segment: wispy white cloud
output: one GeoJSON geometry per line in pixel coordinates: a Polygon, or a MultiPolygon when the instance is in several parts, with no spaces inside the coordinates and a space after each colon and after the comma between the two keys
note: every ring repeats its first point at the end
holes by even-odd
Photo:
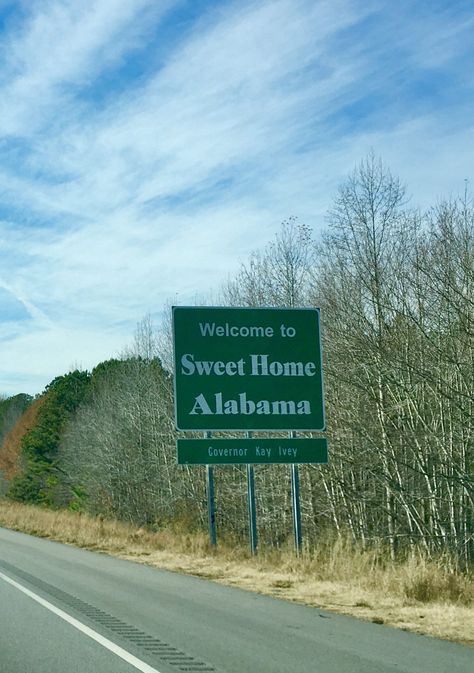
{"type": "Polygon", "coordinates": [[[172,4],[172,0],[165,0],[159,3],[151,3],[147,0],[84,0],[79,3],[60,0],[47,0],[30,5],[32,12],[10,32],[6,34],[0,44],[0,52],[3,64],[0,130],[3,134],[32,134],[42,122],[55,123],[48,114],[52,108],[58,109],[58,103],[73,105],[74,93],[81,87],[85,87],[103,70],[114,66],[131,50],[140,46],[141,39],[148,31],[148,21],[166,13],[172,4]]]}
{"type": "Polygon", "coordinates": [[[427,14],[415,11],[418,3],[404,1],[398,14],[384,3],[353,0],[253,0],[203,3],[201,11],[191,17],[187,1],[99,0],[81,2],[48,0],[24,6],[0,39],[5,65],[0,81],[0,186],[3,205],[0,216],[0,275],[30,316],[0,334],[0,389],[14,390],[15,375],[21,390],[30,371],[32,386],[42,385],[78,360],[88,367],[117,352],[129,338],[135,322],[147,312],[157,313],[170,296],[185,302],[222,281],[252,249],[265,243],[285,217],[294,214],[319,230],[337,184],[372,147],[403,177],[424,206],[443,192],[453,191],[471,171],[472,152],[466,149],[474,125],[461,105],[453,109],[450,98],[437,110],[433,71],[447,78],[451,66],[469,46],[465,30],[466,18],[452,2],[429,14],[430,36],[422,37],[427,14]],[[437,59],[430,56],[436,34],[440,37],[437,59]],[[128,66],[137,57],[139,62],[131,77],[128,66]],[[437,160],[451,172],[437,171],[437,160]]]}

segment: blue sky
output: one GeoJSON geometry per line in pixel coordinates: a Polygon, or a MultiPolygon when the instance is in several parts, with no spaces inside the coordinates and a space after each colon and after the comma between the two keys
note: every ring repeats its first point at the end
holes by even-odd
{"type": "Polygon", "coordinates": [[[286,218],[294,215],[320,233],[337,188],[358,161],[372,150],[406,183],[413,206],[423,208],[463,191],[466,178],[472,185],[474,145],[474,4],[469,0],[363,0],[0,0],[0,394],[39,393],[51,379],[77,365],[87,368],[116,355],[131,339],[136,323],[149,313],[158,317],[168,301],[186,304],[220,285],[254,249],[265,245],[286,218]]]}

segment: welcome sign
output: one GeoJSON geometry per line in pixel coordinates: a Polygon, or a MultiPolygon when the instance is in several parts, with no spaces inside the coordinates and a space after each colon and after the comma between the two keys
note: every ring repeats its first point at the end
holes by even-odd
{"type": "Polygon", "coordinates": [[[173,307],[176,426],[178,430],[312,430],[321,431],[325,429],[321,359],[319,309],[292,309],[205,307],[173,307]]]}

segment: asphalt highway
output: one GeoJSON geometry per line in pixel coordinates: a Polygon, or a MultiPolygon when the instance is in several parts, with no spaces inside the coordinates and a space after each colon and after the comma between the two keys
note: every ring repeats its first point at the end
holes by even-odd
{"type": "Polygon", "coordinates": [[[0,528],[0,673],[178,673],[182,671],[213,673],[474,673],[474,649],[365,622],[219,585],[210,581],[155,569],[0,528]]]}

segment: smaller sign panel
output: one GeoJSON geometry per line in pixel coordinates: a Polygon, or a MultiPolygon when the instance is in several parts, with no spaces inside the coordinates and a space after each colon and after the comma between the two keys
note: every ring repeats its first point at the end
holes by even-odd
{"type": "Polygon", "coordinates": [[[178,464],[263,464],[286,463],[328,463],[327,438],[248,438],[216,439],[210,438],[208,439],[177,439],[178,457],[178,464]]]}

